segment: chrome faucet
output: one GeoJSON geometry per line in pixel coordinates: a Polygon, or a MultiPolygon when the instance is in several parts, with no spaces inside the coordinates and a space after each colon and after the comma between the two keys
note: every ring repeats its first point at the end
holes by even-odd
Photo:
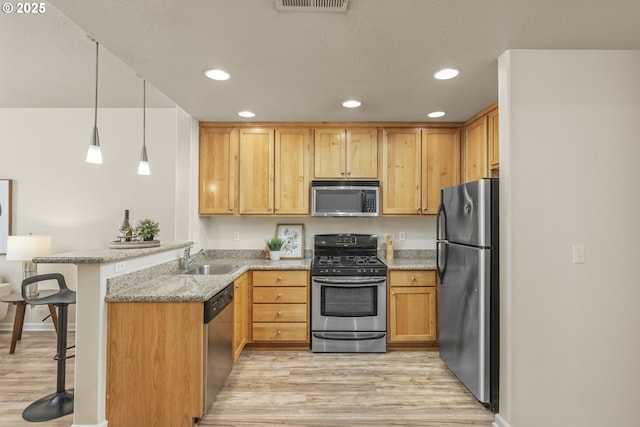
{"type": "Polygon", "coordinates": [[[191,257],[190,250],[191,252],[191,247],[189,247],[184,250],[183,263],[183,269],[188,270],[200,256],[206,255],[206,253],[204,249],[202,249],[192,256],[191,257]]]}

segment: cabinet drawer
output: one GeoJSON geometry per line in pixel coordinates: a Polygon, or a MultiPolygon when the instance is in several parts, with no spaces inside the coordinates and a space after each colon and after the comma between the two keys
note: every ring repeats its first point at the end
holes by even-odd
{"type": "Polygon", "coordinates": [[[267,271],[253,271],[253,287],[268,286],[308,286],[308,272],[305,270],[288,271],[276,270],[271,270],[267,271]]]}
{"type": "Polygon", "coordinates": [[[288,288],[286,287],[253,287],[253,303],[307,303],[308,299],[308,291],[307,287],[288,288]]]}
{"type": "Polygon", "coordinates": [[[253,323],[253,341],[308,341],[307,334],[307,323],[253,323]]]}
{"type": "Polygon", "coordinates": [[[253,322],[307,322],[307,304],[253,304],[253,322]]]}
{"type": "Polygon", "coordinates": [[[436,271],[412,270],[404,270],[402,271],[389,271],[389,286],[436,286],[436,271]]]}

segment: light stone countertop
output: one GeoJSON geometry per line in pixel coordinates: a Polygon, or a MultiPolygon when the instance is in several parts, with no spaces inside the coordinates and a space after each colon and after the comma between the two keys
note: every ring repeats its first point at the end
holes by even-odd
{"type": "MultiPolygon", "coordinates": [[[[261,258],[218,257],[208,258],[202,260],[194,265],[211,264],[225,264],[242,265],[239,269],[229,274],[207,275],[188,275],[176,273],[177,266],[160,266],[154,267],[158,272],[149,274],[142,272],[110,279],[105,300],[109,302],[154,302],[205,301],[213,296],[246,272],[252,270],[310,270],[312,259],[288,260],[273,261],[261,258]]],[[[391,260],[383,259],[389,270],[436,270],[435,258],[429,254],[425,256],[406,258],[402,257],[391,260]]]]}
{"type": "Polygon", "coordinates": [[[229,274],[205,275],[187,275],[176,272],[161,275],[149,280],[140,280],[133,275],[129,280],[126,276],[122,279],[117,278],[110,281],[107,289],[106,302],[151,302],[206,301],[249,270],[309,270],[311,265],[311,259],[273,261],[259,258],[240,260],[236,258],[208,258],[198,264],[227,264],[242,265],[239,269],[229,274]]]}
{"type": "Polygon", "coordinates": [[[106,249],[86,250],[56,254],[34,258],[32,262],[39,263],[70,264],[94,264],[113,263],[169,250],[190,247],[195,243],[188,241],[183,242],[169,242],[167,243],[161,242],[160,246],[151,248],[112,249],[106,249]]]}

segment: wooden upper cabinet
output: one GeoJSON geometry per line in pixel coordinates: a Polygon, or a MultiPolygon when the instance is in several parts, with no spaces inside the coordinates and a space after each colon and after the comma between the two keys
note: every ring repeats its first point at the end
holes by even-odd
{"type": "Polygon", "coordinates": [[[314,147],[314,179],[378,179],[378,153],[377,128],[352,128],[348,129],[338,128],[316,128],[315,132],[314,147]]]}
{"type": "Polygon", "coordinates": [[[496,108],[488,113],[488,127],[489,161],[489,166],[491,170],[491,176],[496,178],[499,170],[499,121],[498,108],[496,108]]]}
{"type": "Polygon", "coordinates": [[[383,129],[382,161],[382,214],[392,215],[397,214],[420,214],[421,206],[421,129],[405,128],[407,129],[383,129]]]}
{"type": "Polygon", "coordinates": [[[237,188],[238,146],[238,134],[236,129],[230,128],[200,128],[199,161],[199,215],[224,214],[229,215],[237,212],[237,200],[236,196],[237,188]]]}
{"type": "Polygon", "coordinates": [[[240,215],[253,214],[273,214],[274,198],[274,129],[256,128],[258,129],[240,129],[239,167],[239,211],[240,215]]]}
{"type": "Polygon", "coordinates": [[[455,128],[445,129],[424,129],[422,139],[422,214],[437,214],[440,201],[440,190],[445,187],[460,184],[460,130],[455,128]]]}
{"type": "Polygon", "coordinates": [[[310,130],[306,128],[294,128],[290,129],[275,129],[275,215],[308,215],[310,211],[309,195],[310,191],[310,130]]]}
{"type": "Polygon", "coordinates": [[[465,127],[464,174],[464,182],[474,181],[483,178],[488,177],[488,129],[488,117],[485,115],[472,122],[465,127]]]}
{"type": "Polygon", "coordinates": [[[240,141],[239,156],[240,160],[239,179],[239,214],[244,215],[309,215],[310,151],[310,130],[306,128],[261,129],[240,129],[240,141]]]}

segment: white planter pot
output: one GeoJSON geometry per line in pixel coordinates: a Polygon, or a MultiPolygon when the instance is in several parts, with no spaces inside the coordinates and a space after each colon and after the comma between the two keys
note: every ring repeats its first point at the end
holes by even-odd
{"type": "Polygon", "coordinates": [[[270,251],[270,259],[273,260],[280,260],[281,252],[282,251],[270,251]]]}

